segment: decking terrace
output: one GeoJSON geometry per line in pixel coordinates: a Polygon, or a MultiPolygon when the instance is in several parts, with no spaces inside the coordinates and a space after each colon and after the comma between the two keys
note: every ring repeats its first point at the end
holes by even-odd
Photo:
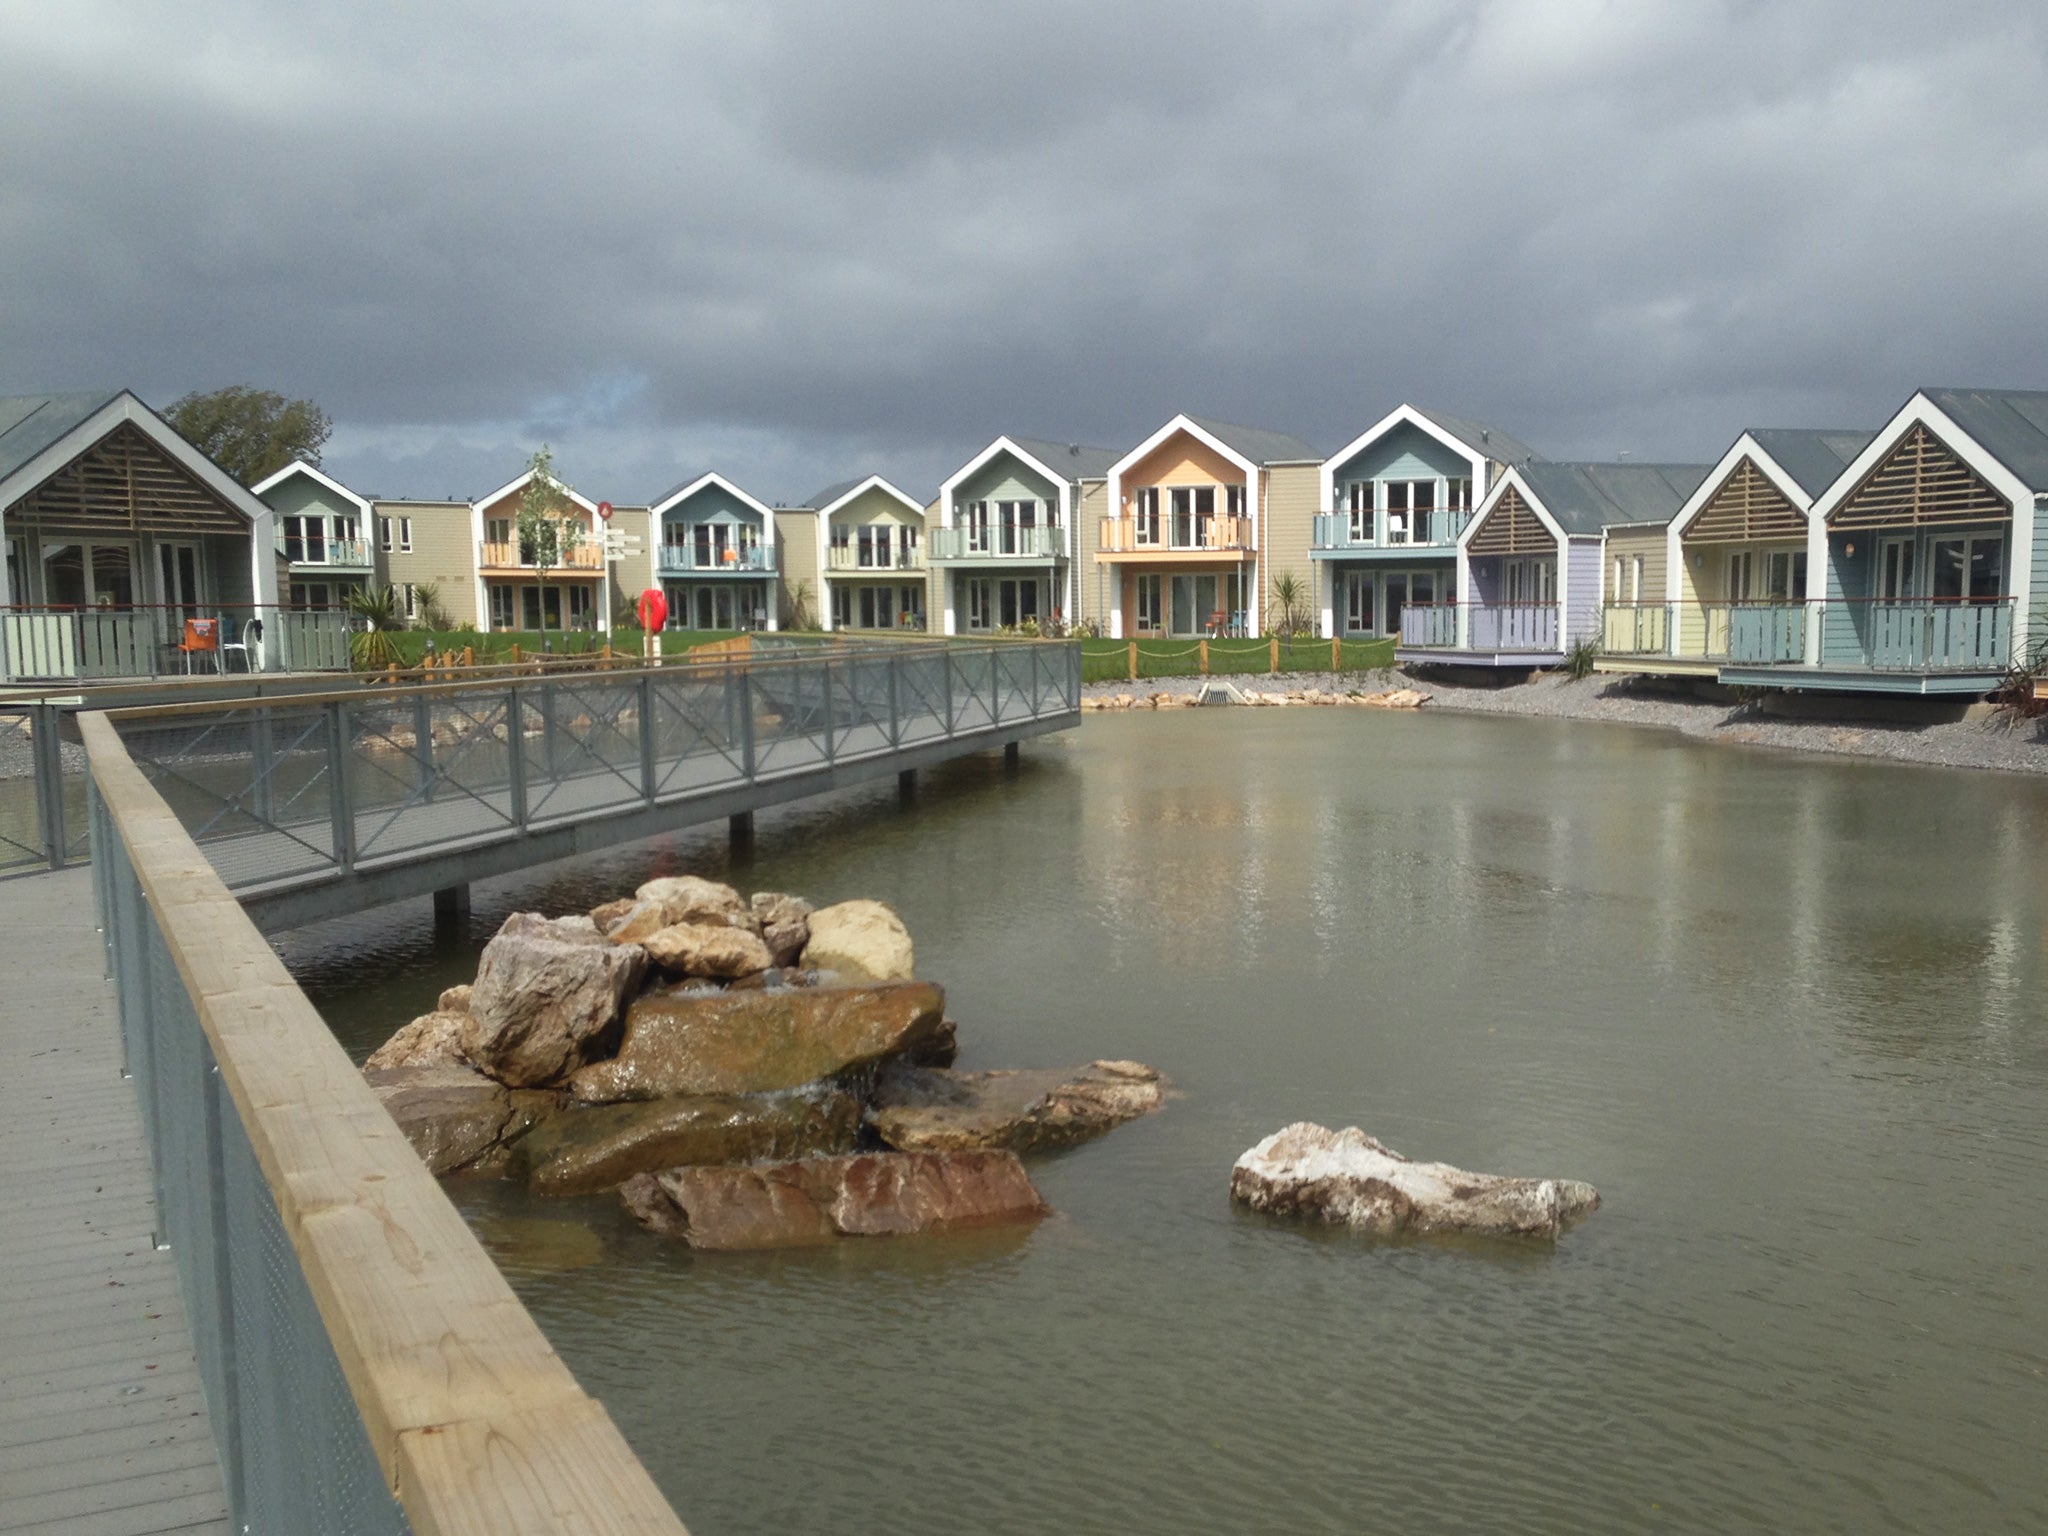
{"type": "Polygon", "coordinates": [[[211,1432],[172,1253],[154,1248],[154,1178],[133,1083],[122,1075],[120,1032],[95,918],[90,869],[75,869],[0,882],[0,1266],[0,1532],[33,1531],[49,1536],[144,1536],[153,1532],[227,1532],[220,1462],[211,1432]]]}

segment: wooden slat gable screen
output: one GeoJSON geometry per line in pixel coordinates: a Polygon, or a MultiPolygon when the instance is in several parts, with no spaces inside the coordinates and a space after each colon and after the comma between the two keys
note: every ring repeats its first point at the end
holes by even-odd
{"type": "Polygon", "coordinates": [[[1521,497],[1517,489],[1511,486],[1505,491],[1468,542],[1468,553],[1472,555],[1511,555],[1535,553],[1556,553],[1556,541],[1521,497]]]}
{"type": "Polygon", "coordinates": [[[8,522],[83,532],[223,533],[246,536],[250,524],[132,424],[125,421],[7,510],[8,522]]]}
{"type": "Polygon", "coordinates": [[[1681,536],[1684,543],[1736,543],[1769,540],[1803,540],[1807,530],[1806,519],[1748,456],[1744,457],[1681,536]]]}
{"type": "Polygon", "coordinates": [[[1935,526],[1974,523],[2011,518],[2013,507],[1922,424],[1916,424],[1828,519],[1829,526],[1840,529],[1935,526]]]}

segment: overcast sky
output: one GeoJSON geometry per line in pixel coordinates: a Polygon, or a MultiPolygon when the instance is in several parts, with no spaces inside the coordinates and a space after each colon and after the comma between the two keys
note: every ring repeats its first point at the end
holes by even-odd
{"type": "Polygon", "coordinates": [[[2048,387],[2048,8],[2039,1],[1457,0],[1075,3],[363,4],[0,0],[9,82],[0,96],[0,393],[126,385],[160,408],[185,391],[243,382],[315,399],[336,421],[325,466],[366,494],[470,497],[511,478],[543,439],[579,490],[626,504],[713,467],[769,500],[876,471],[919,496],[999,432],[1128,448],[1178,410],[1291,431],[1328,453],[1403,399],[1494,423],[1552,457],[1712,459],[1747,425],[1874,426],[1920,384],[2048,387]]]}

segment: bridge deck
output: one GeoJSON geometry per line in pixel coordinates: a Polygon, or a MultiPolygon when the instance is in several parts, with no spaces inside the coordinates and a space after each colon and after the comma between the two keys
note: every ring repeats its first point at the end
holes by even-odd
{"type": "Polygon", "coordinates": [[[0,1531],[115,1536],[227,1530],[220,1464],[204,1405],[173,1254],[154,1249],[154,1182],[133,1083],[121,1075],[120,1033],[95,922],[90,871],[80,868],[0,884],[0,1169],[0,1531]]]}

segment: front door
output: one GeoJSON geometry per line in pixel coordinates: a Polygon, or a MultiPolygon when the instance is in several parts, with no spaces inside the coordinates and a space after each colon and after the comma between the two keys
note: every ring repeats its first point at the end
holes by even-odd
{"type": "Polygon", "coordinates": [[[1386,632],[1399,636],[1402,615],[1409,602],[1409,579],[1406,572],[1390,573],[1386,576],[1385,615],[1386,632]]]}
{"type": "Polygon", "coordinates": [[[1889,602],[1909,601],[1914,595],[1914,540],[1910,537],[1881,539],[1878,554],[1878,599],[1889,602]]]}
{"type": "Polygon", "coordinates": [[[1375,579],[1371,571],[1346,572],[1346,627],[1348,632],[1376,634],[1375,579]]]}

